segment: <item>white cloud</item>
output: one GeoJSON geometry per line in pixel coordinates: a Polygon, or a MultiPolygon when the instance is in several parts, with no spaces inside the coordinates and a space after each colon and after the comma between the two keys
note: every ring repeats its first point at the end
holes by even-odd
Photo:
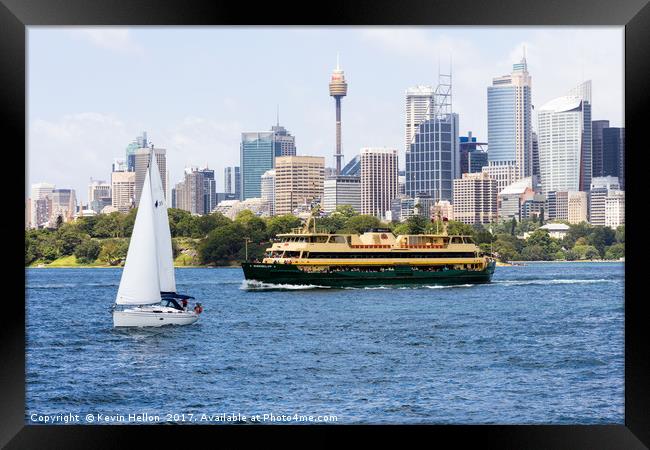
{"type": "Polygon", "coordinates": [[[125,28],[104,27],[98,28],[87,28],[71,30],[68,32],[80,39],[86,40],[97,47],[123,53],[139,54],[143,54],[143,48],[132,40],[132,36],[129,30],[125,28]]]}

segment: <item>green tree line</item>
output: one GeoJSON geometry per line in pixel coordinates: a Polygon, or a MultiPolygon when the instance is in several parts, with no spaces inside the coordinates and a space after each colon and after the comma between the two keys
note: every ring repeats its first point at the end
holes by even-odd
{"type": "MultiPolygon", "coordinates": [[[[571,225],[565,239],[551,238],[547,231],[539,228],[542,220],[525,220],[472,226],[454,221],[447,222],[448,233],[471,235],[484,252],[496,252],[501,260],[550,260],[617,259],[624,256],[624,225],[615,230],[606,227],[592,226],[586,223],[571,225]],[[526,232],[532,233],[525,239],[516,237],[526,232]]],[[[179,253],[178,242],[182,239],[190,239],[195,242],[198,262],[205,265],[226,265],[245,260],[247,251],[249,258],[261,258],[265,250],[277,234],[290,232],[294,228],[301,226],[301,220],[293,215],[284,215],[261,219],[248,210],[240,212],[233,221],[218,212],[198,217],[180,209],[168,209],[175,258],[179,253]]],[[[73,255],[80,264],[121,265],[126,255],[136,213],[135,209],[126,214],[117,212],[81,218],[69,223],[58,223],[55,229],[26,230],[25,247],[25,265],[48,263],[62,257],[73,255]]],[[[376,227],[390,228],[395,234],[417,234],[442,232],[442,222],[432,222],[421,216],[413,216],[403,223],[385,223],[373,216],[357,214],[350,206],[340,206],[332,214],[315,220],[318,232],[339,233],[362,233],[376,227]]]]}

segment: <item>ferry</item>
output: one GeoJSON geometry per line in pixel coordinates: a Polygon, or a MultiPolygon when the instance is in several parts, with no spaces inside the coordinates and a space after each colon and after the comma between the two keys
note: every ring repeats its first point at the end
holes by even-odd
{"type": "Polygon", "coordinates": [[[389,229],[373,229],[361,234],[350,234],[318,232],[314,217],[310,216],[302,228],[293,229],[291,233],[279,234],[271,247],[267,248],[262,262],[248,261],[241,264],[246,279],[270,284],[309,285],[332,287],[431,284],[467,284],[490,283],[497,262],[493,255],[482,252],[469,235],[448,235],[447,222],[443,220],[443,231],[436,234],[408,235],[394,235],[389,229]]]}

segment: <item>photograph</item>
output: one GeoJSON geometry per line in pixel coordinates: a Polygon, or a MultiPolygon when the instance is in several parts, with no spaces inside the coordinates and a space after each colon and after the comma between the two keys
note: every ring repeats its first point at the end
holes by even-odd
{"type": "Polygon", "coordinates": [[[26,31],[25,350],[25,423],[29,425],[443,424],[625,425],[625,28],[621,26],[165,26],[29,26],[26,31]]]}

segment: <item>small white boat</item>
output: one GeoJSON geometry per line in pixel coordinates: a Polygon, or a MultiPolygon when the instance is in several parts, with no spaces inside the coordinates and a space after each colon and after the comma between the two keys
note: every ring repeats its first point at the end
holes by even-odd
{"type": "Polygon", "coordinates": [[[141,198],[113,311],[114,327],[157,327],[165,325],[187,325],[197,321],[203,309],[198,302],[194,310],[189,310],[179,304],[178,300],[184,302],[193,297],[176,293],[176,287],[169,222],[162,184],[154,151],[144,180],[141,198]],[[121,306],[130,306],[122,309],[117,308],[121,306]]]}

